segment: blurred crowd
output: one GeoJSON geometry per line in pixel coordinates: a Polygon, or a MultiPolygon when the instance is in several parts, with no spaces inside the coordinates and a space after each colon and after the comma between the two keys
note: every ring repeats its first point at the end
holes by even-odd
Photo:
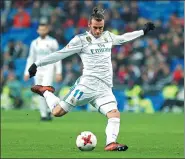
{"type": "MultiPolygon", "coordinates": [[[[1,19],[1,29],[2,33],[6,33],[11,28],[28,28],[35,24],[48,22],[50,25],[50,35],[56,38],[60,44],[60,48],[64,47],[75,34],[83,33],[84,31],[88,30],[88,19],[94,6],[99,6],[105,9],[105,30],[108,30],[116,34],[121,34],[141,29],[145,23],[152,20],[142,17],[139,13],[139,7],[137,1],[86,1],[61,1],[57,0],[49,1],[15,0],[17,1],[1,1],[1,5],[3,9],[3,13],[1,19]],[[17,12],[13,16],[11,20],[7,20],[7,16],[12,8],[17,8],[17,12]]],[[[112,61],[114,73],[114,86],[125,86],[131,89],[136,85],[140,85],[145,92],[155,90],[162,90],[167,85],[174,84],[181,88],[183,87],[184,76],[183,65],[178,63],[173,70],[171,67],[173,60],[184,60],[184,20],[178,16],[178,12],[175,12],[170,15],[169,21],[164,22],[162,18],[152,21],[156,26],[156,30],[152,32],[146,37],[141,37],[136,40],[126,43],[121,46],[115,46],[112,50],[112,61]]],[[[14,60],[17,58],[26,58],[28,55],[29,46],[24,44],[22,41],[16,41],[16,39],[12,39],[1,51],[1,60],[1,68],[3,85],[7,84],[12,80],[12,76],[15,76],[15,69],[14,60]]],[[[80,75],[83,67],[79,57],[74,55],[63,61],[63,80],[60,84],[71,86],[80,75]]]]}

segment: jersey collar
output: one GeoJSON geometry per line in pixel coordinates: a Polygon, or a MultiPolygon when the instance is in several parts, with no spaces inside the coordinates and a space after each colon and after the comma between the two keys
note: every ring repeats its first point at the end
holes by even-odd
{"type": "Polygon", "coordinates": [[[39,39],[40,40],[45,40],[49,38],[49,36],[47,34],[46,37],[43,39],[39,36],[38,40],[39,39]]]}
{"type": "Polygon", "coordinates": [[[91,31],[86,31],[86,33],[90,36],[95,39],[101,39],[103,36],[105,32],[106,31],[103,32],[99,38],[94,37],[90,32],[91,31]]]}

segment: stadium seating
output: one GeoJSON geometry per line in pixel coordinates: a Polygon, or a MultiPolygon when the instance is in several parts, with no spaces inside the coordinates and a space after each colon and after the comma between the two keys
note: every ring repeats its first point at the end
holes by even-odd
{"type": "Polygon", "coordinates": [[[184,60],[182,59],[172,59],[170,66],[171,73],[172,72],[173,72],[178,64],[182,65],[184,68],[184,60]]]}
{"type": "MultiPolygon", "coordinates": [[[[142,17],[147,18],[152,20],[156,20],[162,18],[163,22],[164,23],[169,20],[170,14],[177,12],[180,17],[183,17],[184,13],[183,2],[179,1],[167,2],[169,1],[162,2],[152,1],[148,2],[144,1],[140,1],[138,2],[139,10],[139,16],[142,17]]],[[[20,29],[10,28],[10,30],[6,33],[2,34],[2,39],[1,46],[4,50],[4,48],[9,40],[12,38],[13,39],[23,40],[24,43],[28,45],[30,44],[30,43],[37,35],[36,31],[37,23],[32,23],[30,28],[24,29],[20,29]]],[[[68,28],[66,31],[64,36],[65,36],[68,41],[74,33],[74,29],[72,28],[68,28]]],[[[17,11],[17,9],[13,8],[8,15],[7,21],[8,20],[9,21],[13,19],[13,17],[17,11]]],[[[26,10],[30,15],[31,13],[31,8],[26,8],[26,10]]],[[[108,7],[108,4],[110,3],[104,3],[105,7],[108,7]]],[[[60,7],[64,6],[63,5],[63,3],[59,3],[60,7]]]]}
{"type": "Polygon", "coordinates": [[[184,13],[183,2],[181,1],[171,1],[173,2],[167,1],[160,2],[154,1],[140,1],[139,3],[138,1],[139,9],[140,16],[153,20],[162,19],[164,23],[169,20],[170,15],[173,13],[177,12],[180,17],[183,17],[184,13]]]}
{"type": "Polygon", "coordinates": [[[17,58],[14,62],[16,70],[15,68],[15,71],[16,75],[21,79],[24,73],[25,66],[26,64],[26,60],[25,59],[17,58]]]}

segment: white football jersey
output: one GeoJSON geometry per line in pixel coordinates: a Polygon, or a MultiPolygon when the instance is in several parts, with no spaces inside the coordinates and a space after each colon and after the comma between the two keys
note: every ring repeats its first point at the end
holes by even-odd
{"type": "Polygon", "coordinates": [[[113,43],[113,41],[108,31],[106,31],[98,38],[96,38],[91,34],[89,32],[79,35],[76,36],[76,40],[80,39],[82,46],[84,46],[80,52],[78,53],[81,58],[83,65],[83,72],[82,76],[92,76],[96,77],[100,79],[106,83],[111,87],[112,87],[112,74],[113,76],[112,70],[111,55],[111,51],[113,43]]]}
{"type": "Polygon", "coordinates": [[[83,70],[82,77],[86,76],[87,81],[91,83],[90,78],[91,77],[95,77],[105,82],[109,87],[113,86],[112,80],[113,76],[111,58],[111,50],[113,45],[119,45],[123,44],[123,43],[134,39],[144,34],[143,30],[139,30],[141,31],[136,31],[129,33],[128,33],[121,35],[116,35],[108,31],[104,31],[100,37],[99,38],[95,38],[90,32],[86,32],[83,34],[76,35],[63,49],[58,51],[55,53],[40,60],[36,61],[36,65],[39,66],[43,66],[57,61],[65,58],[76,53],[80,56],[83,64],[83,70]]]}
{"type": "MultiPolygon", "coordinates": [[[[57,40],[51,37],[51,36],[47,36],[43,39],[40,37],[39,37],[32,41],[30,48],[29,55],[27,59],[27,62],[25,70],[25,75],[28,75],[28,70],[32,63],[33,63],[38,60],[43,58],[48,55],[49,55],[54,52],[58,50],[59,46],[57,40]]],[[[59,74],[61,74],[62,68],[61,61],[58,61],[57,63],[42,67],[38,68],[38,73],[49,70],[48,69],[48,67],[52,67],[52,69],[56,68],[56,73],[59,74]]]]}

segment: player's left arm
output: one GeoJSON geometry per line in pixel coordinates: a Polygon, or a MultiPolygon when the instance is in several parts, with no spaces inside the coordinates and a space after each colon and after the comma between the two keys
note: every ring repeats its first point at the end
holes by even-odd
{"type": "MultiPolygon", "coordinates": [[[[62,60],[59,61],[54,64],[56,73],[56,82],[60,82],[62,79],[62,60]]],[[[59,45],[57,41],[58,40],[53,40],[53,51],[57,51],[59,49],[59,45]]]]}
{"type": "Polygon", "coordinates": [[[146,23],[143,29],[138,31],[134,31],[129,33],[126,33],[122,35],[116,35],[112,33],[110,33],[110,35],[113,41],[113,45],[120,45],[124,43],[125,42],[127,42],[135,39],[139,37],[147,34],[150,30],[154,30],[155,28],[154,24],[150,22],[146,23]]]}

